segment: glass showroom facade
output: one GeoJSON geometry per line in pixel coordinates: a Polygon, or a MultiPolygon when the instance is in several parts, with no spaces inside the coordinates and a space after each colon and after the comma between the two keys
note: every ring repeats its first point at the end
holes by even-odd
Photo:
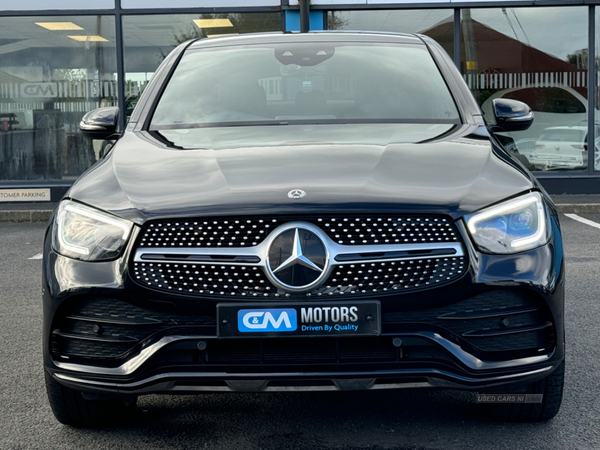
{"type": "MultiPolygon", "coordinates": [[[[34,0],[28,3],[29,10],[6,10],[7,6],[0,6],[0,189],[39,187],[52,188],[53,201],[82,173],[106,153],[109,143],[84,140],[77,126],[85,112],[104,106],[121,106],[123,126],[145,86],[160,63],[175,46],[190,39],[251,32],[294,31],[300,26],[297,0],[173,0],[168,9],[154,0],[99,0],[94,3],[95,10],[84,9],[80,1],[34,0]]],[[[400,3],[351,0],[347,2],[314,0],[311,4],[310,29],[394,31],[426,34],[439,42],[453,58],[485,113],[490,114],[492,99],[503,97],[526,101],[536,113],[535,123],[529,130],[500,136],[506,147],[537,175],[551,191],[592,192],[600,185],[600,143],[597,62],[599,9],[594,5],[548,2],[495,1],[469,2],[469,9],[454,9],[451,2],[435,2],[435,8],[427,8],[427,2],[400,3]]],[[[271,80],[263,86],[268,96],[277,92],[277,80],[271,80]]],[[[357,89],[350,82],[347,89],[357,89]]]]}

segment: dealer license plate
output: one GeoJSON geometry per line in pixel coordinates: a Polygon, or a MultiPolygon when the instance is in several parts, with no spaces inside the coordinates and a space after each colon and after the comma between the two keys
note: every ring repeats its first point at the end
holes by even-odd
{"type": "Polygon", "coordinates": [[[222,338],[233,337],[266,337],[359,336],[377,336],[381,333],[380,305],[379,301],[353,301],[341,303],[283,303],[274,304],[222,303],[217,305],[218,336],[222,338]]]}

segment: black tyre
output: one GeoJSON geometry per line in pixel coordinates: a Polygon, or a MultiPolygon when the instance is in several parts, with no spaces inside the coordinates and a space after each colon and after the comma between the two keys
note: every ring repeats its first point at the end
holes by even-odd
{"type": "Polygon", "coordinates": [[[552,374],[536,382],[529,384],[522,389],[517,393],[532,394],[543,394],[542,403],[521,403],[499,404],[488,405],[493,418],[500,421],[517,422],[539,422],[546,421],[554,417],[558,412],[560,408],[562,400],[564,383],[564,360],[552,374]]]}
{"type": "Polygon", "coordinates": [[[131,413],[135,411],[137,397],[123,399],[89,400],[85,399],[82,392],[63,386],[59,383],[49,374],[45,372],[46,387],[50,405],[57,420],[63,424],[75,427],[96,427],[121,423],[123,420],[131,418],[131,413]]]}

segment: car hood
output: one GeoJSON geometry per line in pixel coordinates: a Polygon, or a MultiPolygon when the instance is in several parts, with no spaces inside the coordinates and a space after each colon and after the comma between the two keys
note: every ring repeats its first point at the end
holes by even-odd
{"type": "Polygon", "coordinates": [[[533,178],[503,153],[494,151],[489,138],[476,127],[433,124],[350,124],[344,125],[301,125],[211,128],[156,132],[126,132],[108,155],[79,179],[66,196],[140,223],[152,218],[226,215],[285,214],[353,212],[424,212],[446,214],[455,218],[534,187],[533,178]],[[301,188],[307,195],[301,199],[289,199],[288,191],[301,188]]]}

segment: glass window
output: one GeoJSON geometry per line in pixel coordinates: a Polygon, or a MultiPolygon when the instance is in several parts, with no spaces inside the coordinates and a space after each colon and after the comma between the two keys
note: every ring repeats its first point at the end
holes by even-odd
{"type": "Polygon", "coordinates": [[[21,2],[3,2],[2,6],[2,10],[11,11],[38,10],[71,10],[100,9],[113,9],[115,6],[115,0],[94,0],[94,2],[83,2],[80,0],[28,0],[21,2]]]}
{"type": "Polygon", "coordinates": [[[594,157],[594,171],[600,171],[600,96],[600,44],[600,7],[596,6],[596,24],[595,47],[595,72],[596,88],[595,109],[595,134],[594,157]]]}
{"type": "Polygon", "coordinates": [[[461,9],[461,70],[466,81],[482,108],[488,121],[492,121],[492,101],[496,98],[507,98],[523,101],[531,107],[535,115],[534,123],[529,130],[511,133],[498,133],[504,145],[532,170],[574,170],[587,168],[587,113],[588,109],[587,90],[587,7],[537,7],[523,8],[461,9]]]}
{"type": "Polygon", "coordinates": [[[267,44],[188,51],[179,64],[169,82],[154,114],[151,128],[192,128],[200,124],[214,126],[239,123],[290,122],[307,120],[330,122],[347,121],[386,121],[432,123],[458,123],[459,115],[451,95],[432,57],[424,45],[367,45],[332,42],[267,44]]]}
{"type": "Polygon", "coordinates": [[[427,10],[395,10],[345,11],[329,11],[327,18],[328,30],[359,30],[416,33],[427,35],[437,41],[452,58],[454,54],[454,11],[450,9],[431,9],[427,10]]]}
{"type": "Polygon", "coordinates": [[[210,7],[215,8],[227,8],[262,6],[271,6],[278,7],[281,5],[280,0],[171,0],[167,6],[163,0],[121,0],[121,4],[122,8],[133,8],[137,9],[152,8],[206,8],[210,7]]]}
{"type": "Polygon", "coordinates": [[[117,105],[117,89],[114,17],[100,16],[71,16],[47,17],[3,17],[0,21],[0,180],[55,180],[74,179],[89,167],[107,150],[106,143],[89,141],[82,136],[77,125],[86,112],[99,107],[117,105]]]}
{"type": "Polygon", "coordinates": [[[131,114],[140,95],[154,72],[167,55],[178,45],[190,39],[211,37],[222,35],[258,32],[277,31],[281,30],[281,15],[277,13],[230,13],[226,14],[187,14],[124,16],[123,23],[126,81],[126,94],[127,116],[131,114]]]}

